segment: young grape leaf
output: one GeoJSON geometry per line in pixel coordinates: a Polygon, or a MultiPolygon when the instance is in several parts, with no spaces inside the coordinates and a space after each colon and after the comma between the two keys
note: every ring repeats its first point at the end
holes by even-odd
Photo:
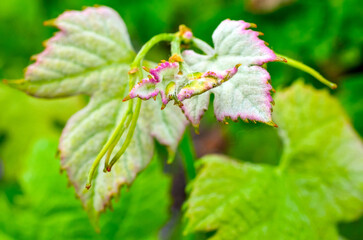
{"type": "Polygon", "coordinates": [[[276,61],[276,55],[267,47],[263,41],[258,38],[259,33],[248,29],[252,24],[241,21],[224,20],[217,28],[214,32],[212,37],[216,49],[210,55],[202,55],[190,50],[183,51],[183,58],[193,71],[221,71],[232,68],[238,64],[241,64],[237,72],[231,79],[220,86],[205,93],[184,101],[183,111],[194,126],[198,126],[204,112],[208,107],[211,92],[215,94],[214,107],[214,111],[218,121],[222,121],[229,117],[233,120],[241,119],[246,120],[260,121],[272,125],[276,125],[272,122],[271,115],[271,105],[272,99],[270,94],[271,86],[269,83],[270,75],[261,65],[267,62],[276,61]]]}
{"type": "MultiPolygon", "coordinates": [[[[89,215],[96,218],[99,214],[109,204],[112,197],[118,194],[120,187],[126,184],[130,185],[138,173],[146,167],[152,158],[154,149],[154,138],[171,149],[175,149],[187,123],[186,119],[175,106],[168,106],[163,113],[159,111],[161,102],[147,102],[142,106],[135,132],[130,145],[122,157],[115,165],[111,173],[104,174],[102,160],[91,188],[88,192],[85,188],[88,172],[99,151],[110,136],[115,126],[122,118],[126,112],[128,103],[123,103],[122,99],[127,95],[129,66],[134,55],[125,24],[115,11],[107,7],[89,7],[82,11],[68,11],[48,23],[57,27],[62,30],[46,42],[46,49],[40,54],[34,57],[37,61],[26,69],[25,80],[9,81],[10,84],[34,96],[45,98],[64,97],[79,94],[86,94],[91,96],[89,104],[69,120],[62,134],[59,147],[61,158],[61,167],[66,170],[69,178],[89,215]]],[[[113,152],[117,152],[121,148],[124,138],[120,139],[113,152]]]]}
{"type": "Polygon", "coordinates": [[[121,198],[118,202],[114,202],[114,211],[100,217],[101,232],[97,233],[93,230],[86,213],[74,197],[74,190],[66,187],[67,180],[65,176],[59,174],[59,161],[53,156],[57,146],[56,141],[44,139],[36,143],[26,162],[26,170],[19,180],[23,193],[17,196],[14,203],[8,203],[6,197],[0,194],[0,205],[2,213],[0,217],[0,236],[2,240],[1,231],[8,236],[15,239],[136,239],[158,239],[158,232],[169,216],[168,206],[171,202],[169,191],[171,179],[163,174],[160,159],[156,159],[150,165],[135,181],[131,190],[123,189],[121,198]]]}
{"type": "Polygon", "coordinates": [[[196,231],[217,231],[210,239],[340,239],[334,224],[339,221],[351,221],[362,215],[363,203],[363,143],[351,126],[343,110],[337,101],[324,91],[318,91],[298,83],[289,89],[276,94],[275,120],[279,124],[280,134],[284,143],[284,152],[279,166],[259,165],[235,161],[226,157],[215,155],[205,157],[201,160],[202,168],[192,186],[191,194],[187,204],[186,216],[188,219],[187,232],[196,231]]]}
{"type": "Polygon", "coordinates": [[[211,89],[219,86],[230,79],[237,73],[239,65],[221,72],[216,72],[208,71],[204,73],[197,72],[191,73],[181,71],[179,62],[171,61],[170,61],[160,63],[156,68],[149,70],[150,74],[148,77],[143,79],[133,87],[128,96],[123,101],[138,97],[143,100],[147,100],[160,94],[163,104],[167,105],[170,100],[175,100],[175,103],[179,103],[184,100],[203,93],[211,89]]]}

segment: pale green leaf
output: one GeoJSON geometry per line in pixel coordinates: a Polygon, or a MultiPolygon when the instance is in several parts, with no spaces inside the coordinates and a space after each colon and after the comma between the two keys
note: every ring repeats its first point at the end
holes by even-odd
{"type": "Polygon", "coordinates": [[[280,128],[280,135],[284,144],[284,152],[282,158],[286,158],[289,163],[286,169],[286,173],[290,177],[291,188],[299,188],[299,197],[308,209],[320,220],[338,221],[342,220],[347,221],[354,219],[363,212],[363,143],[353,128],[343,109],[336,99],[330,96],[327,91],[317,91],[298,82],[287,91],[277,94],[276,98],[275,119],[280,128]]]}
{"type": "Polygon", "coordinates": [[[32,57],[37,61],[26,69],[25,80],[21,87],[25,91],[33,95],[47,98],[61,96],[67,96],[81,93],[90,95],[107,88],[112,88],[116,81],[114,77],[126,68],[127,68],[134,55],[130,42],[126,26],[118,14],[112,9],[105,7],[100,7],[96,8],[87,8],[81,12],[75,11],[69,11],[62,14],[57,18],[48,22],[49,24],[59,28],[61,31],[57,32],[54,37],[45,42],[46,48],[43,52],[32,57]]]}
{"type": "Polygon", "coordinates": [[[260,165],[236,161],[216,154],[202,158],[202,167],[192,187],[191,195],[187,203],[186,217],[188,218],[187,232],[196,231],[216,231],[210,239],[340,239],[334,224],[340,221],[348,221],[356,219],[362,214],[363,204],[363,147],[362,142],[353,129],[339,103],[326,92],[315,90],[300,83],[276,95],[275,121],[280,125],[279,130],[285,146],[280,166],[260,165]]]}
{"type": "MultiPolygon", "coordinates": [[[[46,44],[46,49],[40,54],[36,56],[36,62],[28,67],[23,81],[8,82],[34,96],[49,98],[68,96],[76,94],[86,94],[91,96],[89,104],[83,109],[71,117],[62,134],[59,147],[61,158],[61,167],[66,170],[69,178],[89,215],[96,218],[109,204],[112,197],[118,195],[120,187],[125,184],[130,185],[138,173],[148,165],[154,153],[154,138],[171,149],[175,149],[187,123],[185,118],[176,106],[169,106],[160,114],[161,105],[160,101],[143,104],[132,141],[122,158],[115,164],[111,173],[103,173],[104,158],[100,164],[90,191],[85,190],[88,173],[94,160],[118,123],[123,117],[129,104],[121,101],[127,95],[129,66],[134,55],[125,24],[115,11],[107,7],[91,7],[81,11],[73,11],[65,12],[56,19],[48,22],[60,29],[46,44]]],[[[112,155],[121,148],[124,138],[121,139],[116,146],[112,155]]]]}
{"type": "Polygon", "coordinates": [[[294,194],[289,191],[285,178],[278,176],[272,167],[247,163],[242,164],[222,156],[214,155],[203,158],[203,167],[192,186],[193,188],[188,204],[188,208],[186,215],[189,221],[187,231],[217,231],[211,239],[318,239],[316,233],[311,229],[313,225],[302,207],[297,204],[294,194]]]}

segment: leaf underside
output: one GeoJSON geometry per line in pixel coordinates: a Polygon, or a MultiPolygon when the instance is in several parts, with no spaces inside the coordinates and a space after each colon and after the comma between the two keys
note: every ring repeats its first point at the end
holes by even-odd
{"type": "Polygon", "coordinates": [[[314,90],[299,82],[289,89],[278,93],[276,97],[275,120],[280,126],[279,131],[284,144],[284,151],[282,159],[290,163],[284,167],[277,167],[247,163],[217,155],[206,156],[201,161],[202,167],[192,187],[190,197],[187,203],[186,217],[188,218],[187,232],[198,231],[217,231],[210,239],[339,239],[335,224],[339,221],[351,221],[357,218],[362,214],[363,204],[363,146],[360,139],[351,126],[338,102],[325,92],[314,90]]]}
{"type": "MultiPolygon", "coordinates": [[[[46,42],[46,49],[40,54],[35,56],[36,62],[29,66],[26,71],[24,80],[9,84],[26,92],[31,95],[43,98],[49,98],[66,97],[79,94],[85,94],[91,96],[90,101],[86,107],[71,117],[62,133],[59,146],[61,158],[61,167],[66,170],[69,178],[89,215],[96,220],[99,214],[110,202],[112,197],[118,194],[121,186],[131,184],[138,173],[148,165],[154,153],[154,139],[174,150],[184,131],[187,121],[178,108],[174,106],[168,106],[164,111],[160,111],[161,101],[145,102],[142,106],[135,132],[130,145],[119,161],[115,164],[111,173],[103,173],[104,158],[101,162],[91,189],[87,192],[85,188],[88,172],[93,162],[117,124],[125,114],[128,104],[121,101],[127,95],[128,85],[128,74],[129,66],[135,54],[132,48],[127,30],[123,21],[115,11],[107,7],[89,7],[82,11],[68,11],[48,23],[61,29],[51,39],[46,42]]],[[[111,157],[121,148],[124,138],[120,139],[111,157]]]]}
{"type": "Polygon", "coordinates": [[[214,32],[212,37],[214,45],[214,52],[208,55],[199,54],[191,50],[185,50],[182,55],[186,63],[190,66],[191,70],[200,72],[209,71],[221,71],[232,68],[238,64],[241,64],[236,74],[228,81],[216,88],[195,97],[183,101],[183,110],[185,114],[194,126],[198,126],[205,111],[207,110],[211,93],[215,94],[214,105],[214,111],[218,121],[224,121],[229,118],[235,121],[239,119],[257,121],[263,122],[274,126],[271,117],[272,108],[271,104],[272,100],[270,92],[272,88],[269,82],[270,78],[269,74],[265,69],[261,67],[264,63],[276,60],[276,55],[267,47],[263,41],[258,38],[259,33],[248,29],[252,25],[243,21],[238,21],[224,20],[217,28],[214,32]]]}

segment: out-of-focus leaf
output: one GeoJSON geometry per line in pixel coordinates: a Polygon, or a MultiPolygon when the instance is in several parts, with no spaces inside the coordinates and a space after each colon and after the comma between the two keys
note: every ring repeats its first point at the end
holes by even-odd
{"type": "Polygon", "coordinates": [[[71,115],[75,112],[80,109],[83,104],[81,100],[76,98],[49,101],[37,99],[27,96],[23,93],[0,84],[0,107],[1,111],[0,120],[0,158],[4,161],[5,179],[15,179],[19,172],[21,172],[23,167],[23,161],[31,146],[40,138],[44,137],[57,139],[60,135],[61,129],[71,115]]]}
{"type": "Polygon", "coordinates": [[[223,129],[227,139],[226,145],[227,149],[227,155],[234,158],[255,163],[266,163],[274,165],[278,164],[279,157],[281,156],[282,148],[282,143],[278,136],[277,129],[265,125],[259,124],[255,125],[255,124],[242,123],[238,122],[239,123],[230,123],[227,125],[220,127],[223,129]]]}
{"type": "Polygon", "coordinates": [[[202,168],[192,186],[191,196],[187,203],[187,210],[186,215],[189,221],[186,232],[195,231],[217,231],[210,239],[340,239],[334,224],[340,221],[351,221],[362,215],[363,203],[363,145],[361,140],[350,125],[345,114],[336,99],[329,96],[327,92],[314,90],[299,82],[292,87],[276,95],[275,121],[280,125],[280,132],[284,145],[284,150],[280,165],[276,167],[265,165],[258,165],[247,163],[239,163],[229,158],[217,155],[206,156],[202,160],[202,168]]]}
{"type": "Polygon", "coordinates": [[[308,210],[314,212],[318,220],[341,221],[350,221],[361,215],[363,208],[363,144],[338,101],[329,95],[327,91],[317,91],[310,87],[304,86],[301,82],[297,82],[293,87],[276,95],[276,112],[275,119],[281,126],[280,135],[284,144],[284,150],[282,158],[287,158],[289,163],[286,170],[289,174],[291,179],[295,178],[295,181],[289,181],[293,187],[301,191],[299,195],[308,210]]]}
{"type": "Polygon", "coordinates": [[[171,180],[163,174],[158,159],[155,159],[133,184],[131,188],[122,190],[122,197],[119,201],[114,203],[114,211],[108,213],[101,217],[101,233],[96,233],[90,223],[87,215],[83,210],[75,196],[74,190],[66,187],[67,180],[65,176],[59,174],[59,160],[53,157],[57,145],[55,141],[41,140],[36,143],[27,162],[27,167],[21,182],[24,194],[18,197],[15,205],[2,206],[6,203],[2,194],[0,200],[2,212],[0,219],[0,229],[7,235],[16,239],[136,239],[157,239],[158,232],[169,216],[167,208],[170,204],[169,191],[171,180]]]}
{"type": "Polygon", "coordinates": [[[291,4],[295,0],[249,0],[245,1],[245,4],[248,9],[249,10],[255,13],[268,13],[276,11],[278,9],[283,6],[291,4]]]}
{"type": "Polygon", "coordinates": [[[8,202],[6,197],[4,193],[0,192],[0,208],[1,212],[0,217],[0,239],[8,240],[13,239],[9,234],[9,230],[10,232],[12,228],[11,224],[9,224],[9,217],[13,215],[12,214],[9,202],[8,202]]]}

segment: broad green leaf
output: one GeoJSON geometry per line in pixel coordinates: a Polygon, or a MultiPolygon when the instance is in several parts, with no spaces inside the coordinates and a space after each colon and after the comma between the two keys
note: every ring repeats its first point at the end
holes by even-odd
{"type": "MultiPolygon", "coordinates": [[[[86,94],[91,96],[89,104],[69,120],[62,134],[59,147],[61,158],[61,167],[66,170],[69,178],[89,215],[96,218],[109,204],[112,197],[118,195],[120,187],[125,184],[130,185],[138,173],[148,165],[154,153],[154,138],[171,149],[175,149],[187,123],[185,118],[175,106],[168,106],[163,113],[159,111],[161,105],[160,101],[146,103],[142,106],[140,115],[134,135],[130,145],[122,157],[115,165],[111,173],[103,173],[103,159],[101,162],[94,181],[90,190],[86,192],[85,188],[88,172],[97,155],[126,111],[128,103],[123,103],[122,99],[127,95],[129,66],[134,55],[125,25],[119,15],[112,9],[105,7],[91,7],[81,11],[73,11],[65,12],[56,19],[48,22],[62,30],[46,42],[46,49],[36,57],[36,62],[27,68],[24,80],[9,82],[11,84],[34,96],[46,98],[64,97],[79,94],[86,94]]],[[[124,140],[123,137],[114,149],[114,153],[120,149],[124,140]]]]}
{"type": "Polygon", "coordinates": [[[328,219],[332,221],[342,220],[347,221],[354,219],[362,213],[363,193],[363,143],[353,128],[341,105],[325,91],[317,91],[298,82],[291,89],[276,95],[276,111],[275,118],[281,128],[280,135],[284,143],[284,152],[282,158],[286,158],[289,163],[286,170],[291,179],[292,188],[300,189],[299,196],[309,210],[315,211],[315,216],[320,220],[328,219]]]}
{"type": "Polygon", "coordinates": [[[284,152],[279,166],[260,165],[237,161],[229,158],[217,155],[206,156],[201,161],[202,167],[193,185],[187,205],[186,216],[188,220],[187,232],[196,231],[216,231],[212,239],[340,239],[334,224],[340,221],[351,221],[362,215],[363,203],[363,147],[362,142],[353,129],[339,103],[326,92],[315,90],[299,82],[289,89],[276,94],[275,120],[279,125],[280,134],[284,143],[284,152]]]}
{"type": "Polygon", "coordinates": [[[57,145],[55,141],[41,140],[36,143],[28,159],[26,170],[21,180],[21,186],[24,191],[23,195],[17,197],[15,204],[6,203],[6,197],[0,194],[0,205],[2,212],[0,219],[0,232],[3,231],[5,235],[15,239],[131,239],[157,239],[159,230],[168,218],[168,207],[170,203],[169,191],[171,180],[162,173],[160,159],[155,159],[133,184],[131,190],[123,189],[120,201],[114,203],[114,211],[101,216],[101,233],[96,233],[90,223],[87,215],[74,197],[74,190],[66,186],[67,178],[59,174],[59,162],[53,155],[57,145]]]}
{"type": "Polygon", "coordinates": [[[270,94],[271,86],[269,83],[270,75],[261,65],[267,62],[276,60],[275,54],[258,37],[259,33],[248,29],[252,25],[243,21],[238,21],[224,20],[217,28],[212,35],[215,49],[207,55],[202,55],[190,50],[183,51],[183,58],[193,71],[221,71],[232,68],[238,64],[241,64],[237,72],[229,81],[224,83],[220,86],[205,93],[184,101],[183,109],[185,114],[194,126],[198,126],[201,118],[208,107],[211,92],[215,94],[214,107],[214,111],[218,121],[223,121],[228,118],[235,120],[239,118],[245,120],[260,121],[274,126],[271,117],[271,105],[272,99],[270,94]]]}
{"type": "Polygon", "coordinates": [[[83,101],[79,98],[60,99],[49,101],[42,99],[36,99],[28,96],[16,90],[0,84],[0,107],[1,111],[0,120],[0,157],[4,164],[4,178],[8,180],[14,180],[22,171],[24,165],[23,162],[32,146],[38,139],[46,137],[55,139],[59,138],[61,131],[61,127],[66,123],[67,119],[84,105],[83,101]]]}
{"type": "Polygon", "coordinates": [[[1,211],[0,218],[0,239],[8,240],[13,239],[9,233],[12,229],[12,225],[6,223],[10,220],[8,218],[11,216],[10,203],[8,202],[6,197],[4,193],[2,192],[0,192],[0,207],[1,211]]]}

